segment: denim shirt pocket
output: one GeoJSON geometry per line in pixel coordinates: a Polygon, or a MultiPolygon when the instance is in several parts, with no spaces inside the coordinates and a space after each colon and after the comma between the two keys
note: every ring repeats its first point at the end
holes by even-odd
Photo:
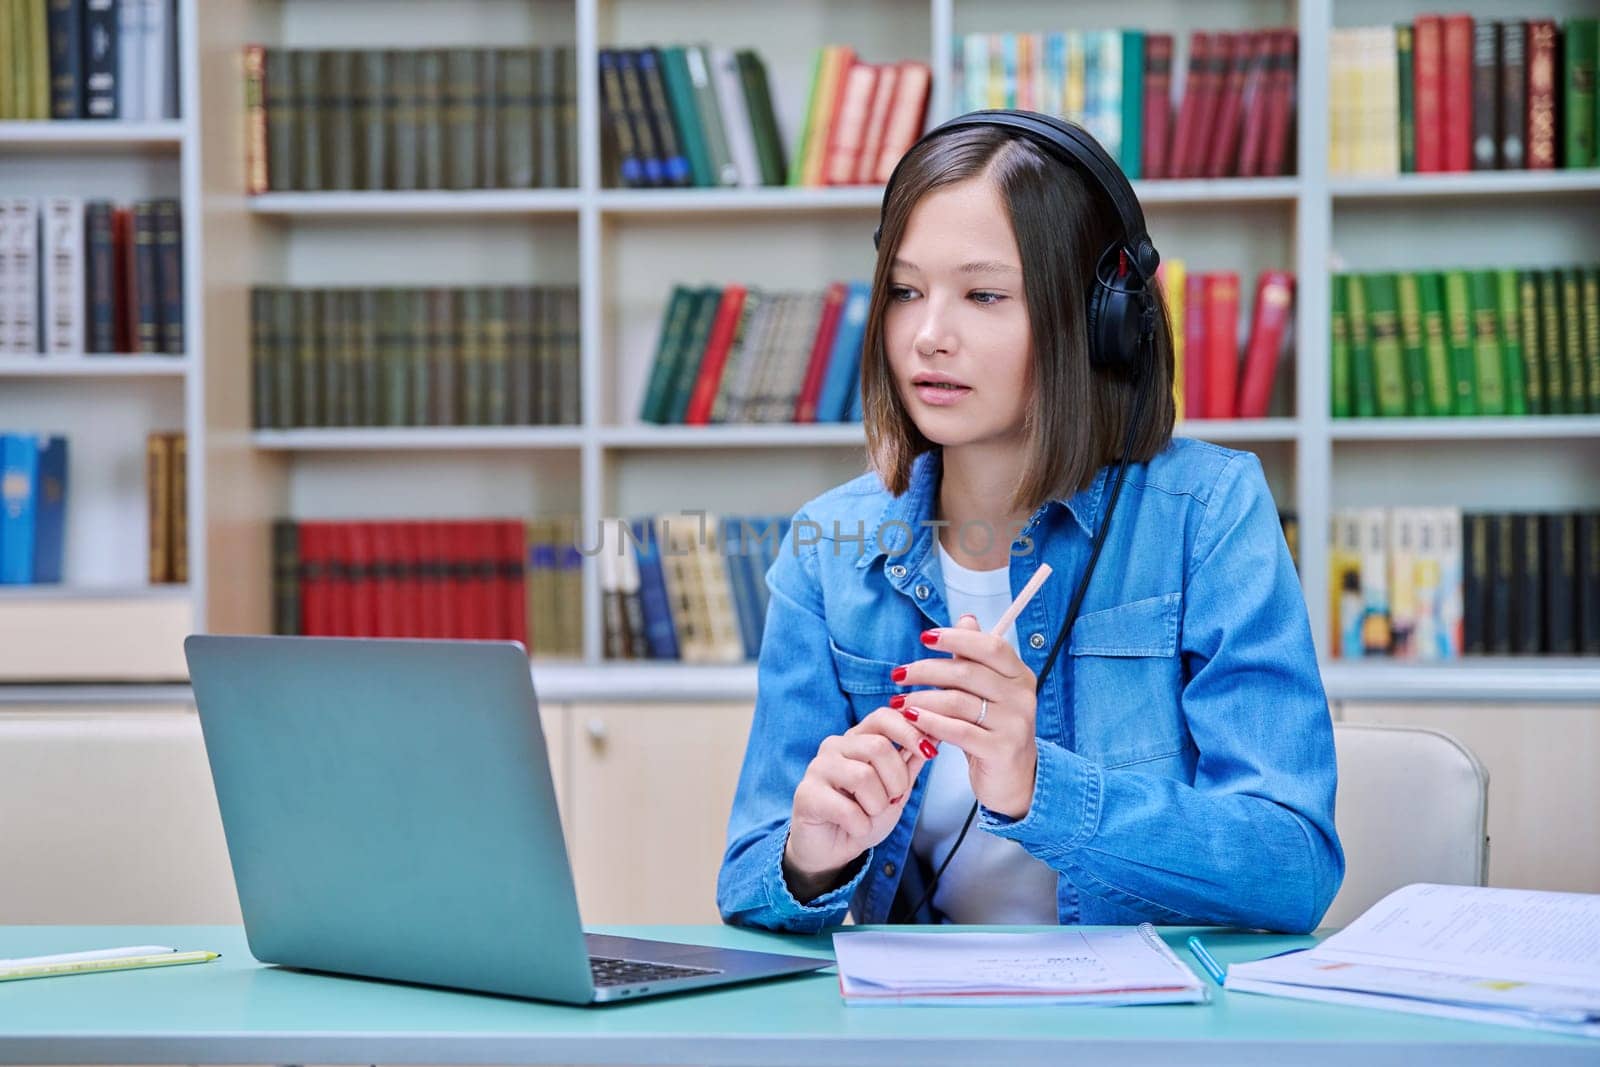
{"type": "Polygon", "coordinates": [[[1079,753],[1109,768],[1166,760],[1183,752],[1186,734],[1180,704],[1181,666],[1178,654],[1178,627],[1182,593],[1172,592],[1081,615],[1074,625],[1069,650],[1073,670],[1074,746],[1079,753]]]}
{"type": "Polygon", "coordinates": [[[892,682],[891,673],[900,663],[863,657],[844,651],[830,639],[829,644],[840,686],[850,700],[854,722],[859,722],[878,708],[887,705],[889,696],[902,691],[903,687],[892,682]]]}

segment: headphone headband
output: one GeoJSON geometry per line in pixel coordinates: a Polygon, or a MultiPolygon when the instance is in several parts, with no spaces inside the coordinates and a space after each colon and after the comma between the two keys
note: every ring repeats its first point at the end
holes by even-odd
{"type": "Polygon", "coordinates": [[[1121,223],[1125,244],[1135,270],[1145,282],[1152,281],[1161,259],[1148,235],[1141,206],[1124,173],[1092,136],[1080,126],[1054,117],[1026,111],[996,109],[974,111],[949,120],[924,134],[896,164],[885,187],[879,227],[874,233],[875,247],[881,233],[881,220],[900,169],[906,157],[922,143],[956,130],[984,126],[999,127],[1018,132],[1062,162],[1087,172],[1110,199],[1121,223]]]}

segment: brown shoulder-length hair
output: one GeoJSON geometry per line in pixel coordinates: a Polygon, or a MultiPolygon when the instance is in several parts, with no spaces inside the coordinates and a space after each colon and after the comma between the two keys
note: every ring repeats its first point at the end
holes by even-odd
{"type": "MultiPolygon", "coordinates": [[[[980,177],[993,182],[1007,208],[1019,248],[1034,359],[1030,376],[1033,391],[1025,418],[1026,447],[1019,468],[1013,507],[1028,511],[1052,499],[1063,499],[1089,485],[1100,468],[1119,459],[1132,409],[1134,379],[1092,369],[1088,357],[1087,302],[1099,253],[1120,237],[1120,222],[1110,199],[1084,176],[1024,138],[996,127],[975,127],[947,133],[917,145],[904,159],[886,204],[864,338],[861,377],[864,422],[870,463],[893,495],[907,491],[914,457],[937,447],[917,430],[897,391],[887,356],[883,327],[894,260],[913,209],[932,190],[980,177]]],[[[1154,353],[1144,386],[1148,391],[1133,439],[1132,462],[1146,462],[1167,446],[1175,421],[1172,336],[1161,287],[1152,281],[1157,308],[1154,353]]]]}

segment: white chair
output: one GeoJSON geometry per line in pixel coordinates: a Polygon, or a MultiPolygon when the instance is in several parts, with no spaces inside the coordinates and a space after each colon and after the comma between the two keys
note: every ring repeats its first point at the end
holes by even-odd
{"type": "Polygon", "coordinates": [[[1345,881],[1321,925],[1343,927],[1392,890],[1417,882],[1471,885],[1486,885],[1488,856],[1487,817],[1488,774],[1470,750],[1449,734],[1426,728],[1340,723],[1334,726],[1339,778],[1336,803],[1336,823],[1346,858],[1345,881]]]}
{"type": "Polygon", "coordinates": [[[241,917],[197,714],[192,709],[83,711],[63,709],[0,713],[0,865],[0,923],[113,924],[237,924],[241,917]]]}

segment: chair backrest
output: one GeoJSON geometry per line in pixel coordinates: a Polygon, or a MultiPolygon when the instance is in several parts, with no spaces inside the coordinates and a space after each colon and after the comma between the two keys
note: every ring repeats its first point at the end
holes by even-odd
{"type": "Polygon", "coordinates": [[[0,865],[0,923],[127,924],[237,924],[241,918],[199,720],[193,710],[61,711],[0,713],[0,865]]]}
{"type": "Polygon", "coordinates": [[[1488,852],[1487,825],[1488,772],[1469,750],[1450,734],[1426,728],[1340,723],[1334,726],[1338,768],[1336,823],[1347,862],[1344,882],[1322,924],[1343,927],[1392,890],[1417,882],[1472,885],[1486,884],[1488,852]]]}

